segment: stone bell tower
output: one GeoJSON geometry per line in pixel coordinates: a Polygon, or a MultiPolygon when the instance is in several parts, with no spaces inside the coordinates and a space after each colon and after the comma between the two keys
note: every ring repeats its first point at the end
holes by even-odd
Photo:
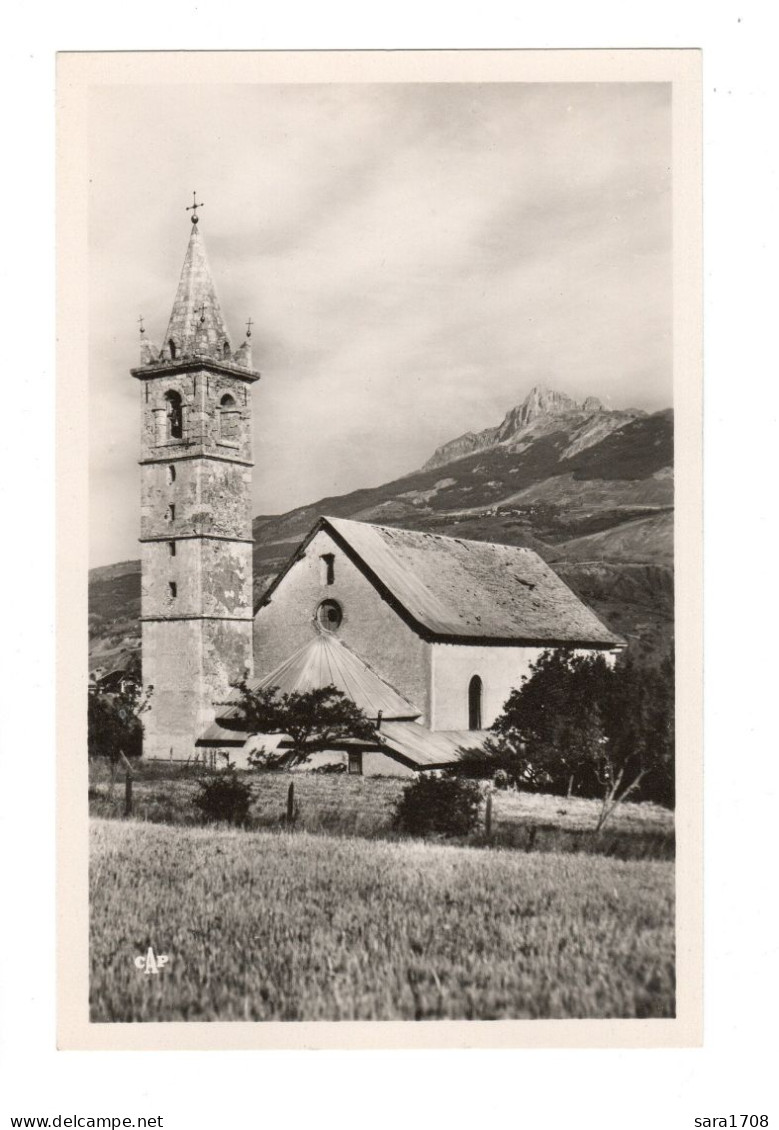
{"type": "Polygon", "coordinates": [[[141,448],[142,652],[143,684],[153,686],[149,710],[144,716],[144,757],[186,759],[195,755],[195,741],[214,719],[214,702],[222,699],[230,684],[252,670],[251,386],[260,376],[251,366],[250,328],[242,345],[235,350],[220,308],[198,225],[198,204],[192,206],[190,239],[162,349],[150,344],[141,328],[141,365],[130,371],[141,385],[141,448]]]}

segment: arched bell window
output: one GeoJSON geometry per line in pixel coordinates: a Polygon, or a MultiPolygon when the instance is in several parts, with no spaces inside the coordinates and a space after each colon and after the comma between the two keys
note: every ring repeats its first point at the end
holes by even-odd
{"type": "Polygon", "coordinates": [[[483,686],[481,678],[475,674],[470,681],[468,689],[468,726],[469,730],[478,730],[482,729],[482,696],[483,686]]]}
{"type": "Polygon", "coordinates": [[[234,397],[229,394],[225,394],[220,401],[219,426],[219,437],[221,442],[234,443],[238,441],[238,410],[234,397]]]}
{"type": "Polygon", "coordinates": [[[183,435],[183,407],[181,395],[177,392],[172,390],[165,394],[168,437],[172,439],[181,439],[183,435]]]}

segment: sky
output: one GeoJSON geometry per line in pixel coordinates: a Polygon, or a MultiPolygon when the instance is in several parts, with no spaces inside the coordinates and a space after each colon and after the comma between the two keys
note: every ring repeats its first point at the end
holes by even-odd
{"type": "Polygon", "coordinates": [[[128,372],[138,361],[138,316],[144,315],[147,339],[162,343],[186,249],[193,189],[204,203],[200,225],[222,309],[236,344],[252,318],[253,361],[263,377],[254,387],[254,514],[276,514],[327,496],[382,483],[421,467],[438,445],[466,432],[494,425],[538,383],[578,397],[599,396],[607,407],[656,410],[672,404],[670,84],[436,84],[155,86],[94,87],[89,108],[89,265],[90,565],[100,565],[138,557],[140,412],[138,384],[128,372]]]}

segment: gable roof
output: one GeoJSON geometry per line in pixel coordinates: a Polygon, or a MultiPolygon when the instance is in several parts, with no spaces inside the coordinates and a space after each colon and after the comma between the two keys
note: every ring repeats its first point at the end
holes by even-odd
{"type": "MultiPolygon", "coordinates": [[[[249,689],[256,690],[277,687],[282,693],[301,692],[333,685],[356,704],[370,718],[377,718],[380,712],[386,719],[414,719],[420,716],[420,711],[374,671],[354,652],[341,641],[332,636],[322,633],[300,647],[270,673],[248,682],[249,689]]],[[[240,707],[228,705],[227,709],[219,709],[217,713],[220,720],[240,717],[240,707]]],[[[232,703],[240,699],[240,692],[233,692],[227,702],[232,703]]]]}
{"type": "Polygon", "coordinates": [[[520,547],[467,540],[337,518],[322,517],[260,600],[258,608],[267,603],[284,576],[320,529],[325,529],[402,617],[425,639],[453,642],[485,642],[614,648],[625,642],[609,630],[535,551],[520,547]]]}

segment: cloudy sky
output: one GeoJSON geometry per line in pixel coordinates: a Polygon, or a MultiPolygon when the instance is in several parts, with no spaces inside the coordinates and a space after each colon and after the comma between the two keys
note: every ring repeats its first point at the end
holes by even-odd
{"type": "Polygon", "coordinates": [[[139,388],[127,371],[137,362],[138,315],[143,313],[149,339],[162,341],[187,244],[192,190],[205,202],[200,224],[224,314],[236,342],[252,317],[254,360],[264,377],[254,388],[255,513],[278,513],[326,495],[381,483],[419,467],[442,441],[495,424],[539,382],[576,396],[597,395],[609,406],[657,409],[671,404],[671,291],[670,86],[665,84],[444,84],[98,87],[90,104],[90,407],[91,565],[137,557],[139,388]]]}

